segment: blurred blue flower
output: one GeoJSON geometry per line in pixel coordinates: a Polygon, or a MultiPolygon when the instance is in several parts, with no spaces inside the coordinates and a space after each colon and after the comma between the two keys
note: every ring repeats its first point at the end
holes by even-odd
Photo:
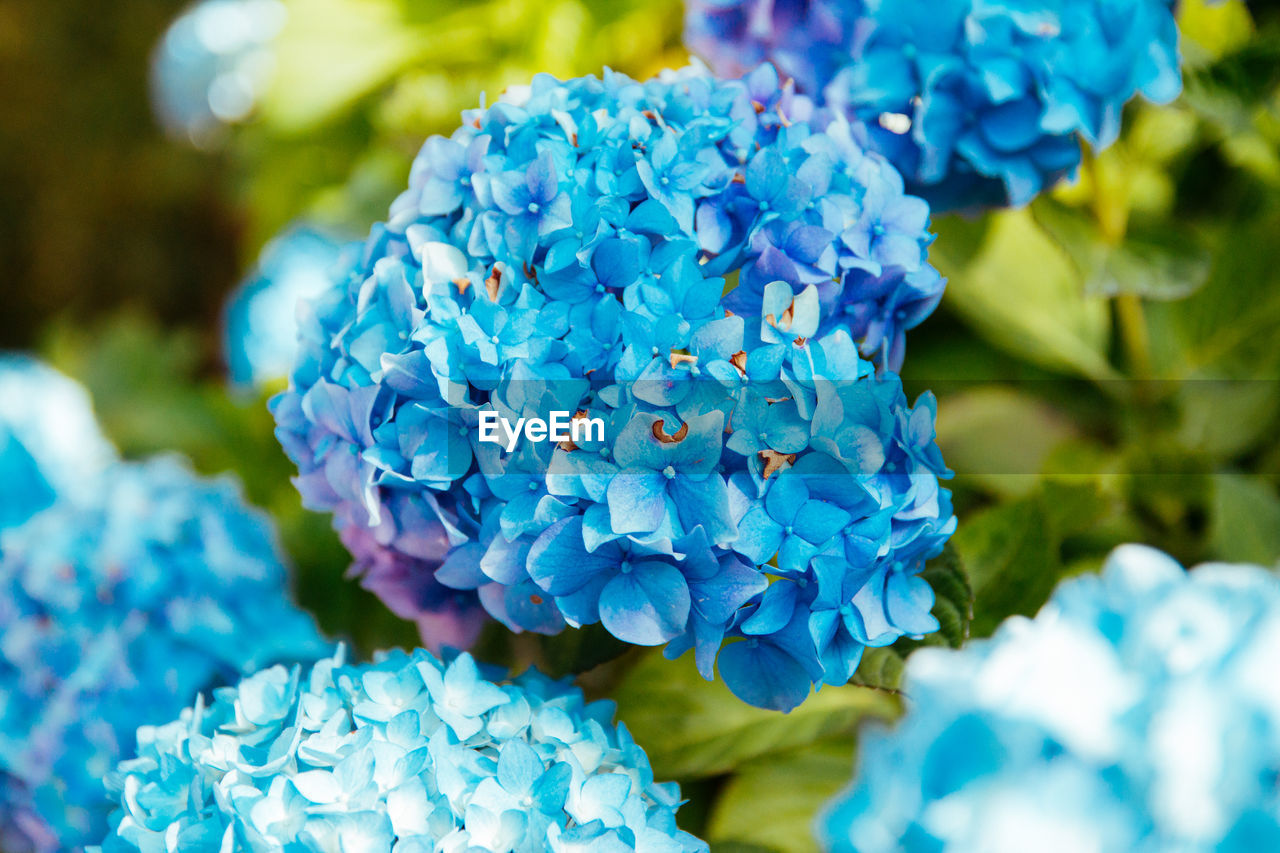
{"type": "MultiPolygon", "coordinates": [[[[1081,139],[1098,149],[1110,145],[1118,135],[1123,105],[1139,93],[1160,104],[1172,100],[1181,90],[1174,0],[1038,0],[1018,2],[979,0],[828,2],[689,0],[685,40],[720,73],[739,74],[743,62],[773,61],[795,77],[800,92],[825,98],[825,106],[859,122],[858,137],[893,162],[906,178],[910,191],[927,199],[936,210],[1023,204],[1065,176],[1073,176],[1081,160],[1081,139]]],[[[892,202],[888,209],[877,200],[870,209],[890,215],[877,224],[888,233],[895,221],[908,223],[908,237],[920,215],[892,202]]],[[[892,238],[885,244],[883,256],[896,256],[892,238]]]]}
{"type": "Polygon", "coordinates": [[[0,484],[0,529],[18,525],[59,499],[83,499],[93,494],[101,472],[116,460],[116,452],[98,427],[89,397],[81,386],[30,356],[0,353],[0,484]]]}
{"type": "Polygon", "coordinates": [[[105,782],[117,805],[102,853],[164,849],[169,838],[184,851],[215,851],[242,844],[253,850],[544,851],[569,849],[707,851],[707,845],[676,827],[679,786],[655,781],[646,755],[614,720],[611,702],[586,703],[579,689],[531,670],[507,683],[494,682],[464,653],[444,662],[420,650],[386,653],[370,665],[347,665],[341,652],[306,671],[275,666],[215,692],[211,705],[200,700],[172,723],[138,729],[138,758],[122,762],[105,782]]]}
{"type": "Polygon", "coordinates": [[[153,107],[160,122],[171,135],[203,148],[215,142],[224,126],[246,120],[265,93],[274,72],[275,58],[270,46],[285,24],[287,9],[281,0],[198,0],[172,23],[153,52],[150,77],[153,107]]]}
{"type": "Polygon", "coordinates": [[[134,729],[155,715],[176,713],[195,693],[277,660],[317,658],[326,648],[311,618],[292,605],[274,534],[263,516],[247,507],[233,481],[199,481],[183,464],[164,458],[140,464],[118,463],[96,479],[92,500],[61,501],[21,526],[0,533],[0,795],[0,841],[6,850],[48,851],[78,849],[103,837],[110,808],[100,780],[132,747],[134,729]]]}
{"type": "Polygon", "coordinates": [[[864,3],[859,0],[686,0],[685,40],[690,49],[708,61],[719,75],[740,76],[765,61],[774,62],[781,73],[794,80],[800,92],[817,93],[849,59],[849,48],[865,21],[864,3]]]}
{"type": "MultiPolygon", "coordinates": [[[[820,132],[803,119],[813,108],[787,91],[767,65],[743,80],[718,81],[697,66],[641,84],[617,74],[561,82],[545,75],[488,108],[469,112],[452,140],[430,139],[413,167],[409,187],[327,290],[301,311],[300,350],[288,391],[272,400],[278,437],[299,468],[298,485],[309,508],[328,511],[357,558],[355,571],[398,613],[418,621],[427,646],[462,645],[477,630],[475,604],[513,630],[548,633],[598,622],[624,641],[694,652],[703,675],[713,677],[717,650],[748,640],[794,659],[779,690],[750,689],[756,657],[737,650],[730,685],[748,700],[788,709],[830,676],[808,626],[817,582],[813,560],[824,554],[866,582],[848,593],[883,611],[885,593],[909,587],[954,529],[951,506],[937,479],[949,474],[933,446],[931,397],[914,416],[890,367],[901,354],[906,329],[923,319],[941,295],[943,280],[927,263],[927,205],[904,195],[902,180],[882,158],[864,153],[838,118],[820,132]],[[555,411],[590,429],[553,440],[480,441],[481,419],[550,419],[555,411]],[[777,562],[801,595],[767,590],[777,562]]],[[[931,594],[909,598],[915,610],[878,619],[899,635],[930,627],[931,594]]],[[[834,673],[849,670],[825,645],[834,673]]]]}
{"type": "Polygon", "coordinates": [[[342,243],[326,232],[309,226],[294,226],[269,242],[264,248],[252,273],[229,298],[224,314],[224,348],[231,382],[240,387],[262,386],[285,379],[289,375],[298,347],[297,309],[300,299],[315,296],[333,286],[332,279],[339,267],[342,243]]]}
{"type": "Polygon", "coordinates": [[[825,848],[837,851],[947,850],[951,851],[1092,850],[1106,853],[1138,850],[1247,851],[1274,849],[1280,842],[1280,794],[1274,782],[1280,761],[1280,696],[1274,674],[1280,647],[1280,578],[1257,566],[1207,564],[1187,572],[1169,557],[1146,546],[1127,545],[1115,550],[1101,573],[1064,581],[1035,619],[1012,617],[990,638],[959,651],[924,649],[909,658],[907,669],[908,712],[892,731],[870,731],[861,740],[854,786],[829,806],[817,829],[825,848]]]}

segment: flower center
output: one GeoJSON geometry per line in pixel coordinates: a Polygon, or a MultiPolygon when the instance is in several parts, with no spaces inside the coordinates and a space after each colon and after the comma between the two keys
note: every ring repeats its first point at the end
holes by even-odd
{"type": "Polygon", "coordinates": [[[669,480],[675,478],[676,472],[672,465],[667,465],[663,470],[663,474],[665,478],[669,480]]]}

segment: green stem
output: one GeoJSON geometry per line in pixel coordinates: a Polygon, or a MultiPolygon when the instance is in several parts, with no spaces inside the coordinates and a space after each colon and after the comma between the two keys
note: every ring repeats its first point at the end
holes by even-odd
{"type": "Polygon", "coordinates": [[[1132,376],[1141,383],[1152,378],[1153,373],[1150,349],[1150,338],[1143,303],[1138,294],[1124,293],[1114,297],[1114,305],[1120,334],[1132,376]]]}

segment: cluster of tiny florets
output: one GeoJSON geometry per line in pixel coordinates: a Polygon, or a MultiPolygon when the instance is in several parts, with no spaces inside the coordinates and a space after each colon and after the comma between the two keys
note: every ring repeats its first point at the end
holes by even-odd
{"type": "Polygon", "coordinates": [[[827,106],[859,122],[862,139],[893,162],[905,176],[909,187],[939,209],[1025,204],[1046,187],[1075,172],[1081,160],[1081,139],[1100,149],[1112,143],[1118,133],[1123,105],[1137,94],[1162,103],[1181,91],[1177,32],[1172,0],[887,0],[847,3],[690,0],[687,31],[689,45],[726,73],[734,73],[742,57],[774,60],[795,75],[802,92],[823,97],[827,106]],[[787,29],[731,24],[765,19],[785,17],[787,29]]]}
{"type": "Polygon", "coordinates": [[[912,706],[893,732],[870,732],[859,740],[859,771],[853,788],[833,804],[819,827],[828,850],[873,853],[904,850],[1017,851],[1032,849],[1110,853],[1178,850],[1238,853],[1275,848],[1280,841],[1280,697],[1274,667],[1280,656],[1280,579],[1262,567],[1206,564],[1186,573],[1175,561],[1148,547],[1128,545],[1117,550],[1102,573],[1064,582],[1034,620],[1015,616],[989,640],[973,643],[961,651],[921,650],[908,661],[906,691],[912,706]]]}
{"type": "Polygon", "coordinates": [[[862,0],[687,0],[685,16],[685,42],[692,51],[707,61],[719,76],[736,77],[748,73],[764,61],[774,64],[781,75],[794,81],[798,92],[816,95],[850,60],[851,48],[866,34],[867,12],[862,0]]]}
{"type": "Polygon", "coordinates": [[[122,763],[106,781],[119,806],[102,853],[172,849],[191,851],[395,850],[399,853],[471,851],[647,850],[696,853],[708,847],[676,827],[675,814],[681,801],[678,785],[655,783],[647,757],[622,725],[614,726],[611,702],[586,703],[580,690],[530,671],[506,684],[488,680],[465,653],[446,664],[423,650],[390,653],[370,665],[345,665],[342,654],[319,662],[307,673],[278,666],[216,691],[211,705],[198,704],[167,725],[140,729],[138,757],[122,763]]]}
{"type": "Polygon", "coordinates": [[[291,603],[285,570],[266,519],[248,508],[232,482],[200,480],[175,460],[161,459],[139,464],[118,463],[93,478],[90,497],[58,501],[23,524],[0,533],[0,733],[0,849],[41,853],[79,848],[103,837],[110,807],[101,780],[121,757],[131,752],[137,726],[178,712],[200,691],[277,660],[314,659],[326,650],[312,620],[291,603]]]}
{"type": "Polygon", "coordinates": [[[955,527],[934,434],[931,396],[909,409],[898,379],[884,367],[901,357],[904,331],[933,310],[943,283],[926,261],[928,210],[884,159],[859,149],[839,119],[819,130],[802,120],[809,110],[766,65],[745,80],[718,81],[697,67],[641,84],[617,74],[561,82],[545,75],[488,108],[468,112],[454,137],[429,139],[414,165],[409,186],[334,287],[305,308],[291,389],[273,401],[278,436],[301,471],[297,482],[309,507],[331,511],[365,578],[397,611],[451,632],[446,640],[472,636],[483,611],[514,629],[547,633],[598,622],[623,641],[694,651],[707,678],[722,644],[721,673],[738,695],[756,704],[790,709],[816,684],[847,682],[864,648],[932,630],[932,592],[917,574],[955,527]],[[599,426],[578,440],[501,445],[478,441],[481,413],[494,412],[513,420],[557,411],[599,426]]]}

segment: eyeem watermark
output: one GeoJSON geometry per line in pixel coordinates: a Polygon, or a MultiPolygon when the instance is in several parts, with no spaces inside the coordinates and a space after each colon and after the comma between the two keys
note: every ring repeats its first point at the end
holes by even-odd
{"type": "Polygon", "coordinates": [[[584,412],[551,411],[548,420],[539,417],[519,418],[514,423],[492,410],[484,410],[479,413],[479,442],[502,444],[507,452],[513,452],[522,434],[526,441],[534,442],[551,441],[559,443],[570,442],[576,445],[586,441],[604,441],[605,426],[603,418],[588,417],[584,412]]]}

